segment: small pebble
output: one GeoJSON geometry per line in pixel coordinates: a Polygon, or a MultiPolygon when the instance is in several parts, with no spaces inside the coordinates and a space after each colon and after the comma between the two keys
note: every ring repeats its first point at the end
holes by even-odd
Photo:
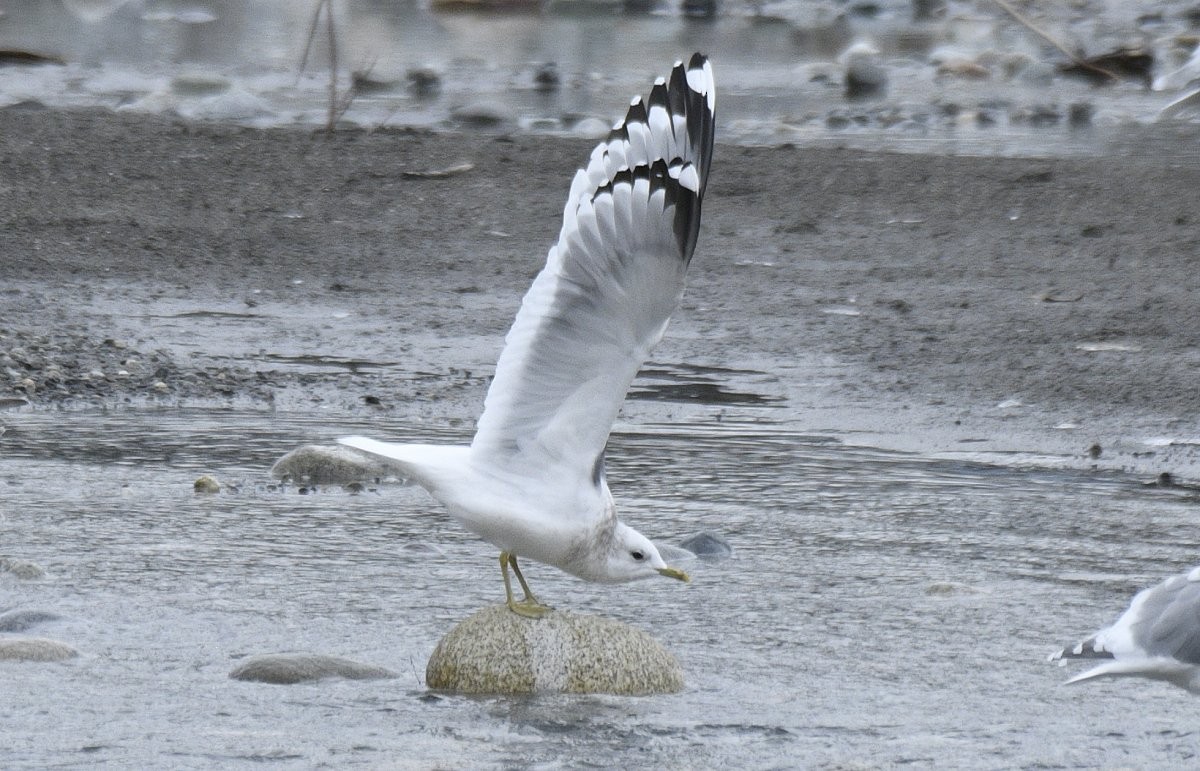
{"type": "Polygon", "coordinates": [[[556,90],[560,84],[560,77],[554,62],[547,62],[538,66],[534,74],[534,82],[536,90],[546,92],[556,90]]]}
{"type": "Polygon", "coordinates": [[[441,76],[431,68],[422,67],[409,70],[406,75],[409,89],[412,94],[420,98],[427,98],[435,95],[441,90],[441,76]]]}
{"type": "Polygon", "coordinates": [[[1068,124],[1073,128],[1080,128],[1092,125],[1092,120],[1095,110],[1092,104],[1085,102],[1077,102],[1069,105],[1068,112],[1068,124]]]}

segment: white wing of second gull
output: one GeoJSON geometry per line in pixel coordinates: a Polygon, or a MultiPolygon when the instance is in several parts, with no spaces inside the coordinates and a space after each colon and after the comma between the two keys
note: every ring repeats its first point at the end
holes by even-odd
{"type": "Polygon", "coordinates": [[[638,98],[573,179],[558,240],[525,298],[508,335],[470,448],[388,443],[352,436],[339,441],[388,460],[438,499],[468,529],[499,547],[509,606],[527,615],[540,615],[545,609],[531,595],[515,561],[518,555],[549,564],[589,581],[620,582],[659,574],[686,580],[684,572],[667,566],[650,540],[618,520],[603,471],[603,449],[630,383],[663,334],[683,292],[685,275],[695,247],[713,145],[715,98],[712,70],[705,56],[696,53],[687,64],[677,63],[668,79],[658,79],[645,102],[638,98]],[[508,586],[508,568],[512,566],[526,593],[526,602],[515,604],[508,586]]]}
{"type": "Polygon", "coordinates": [[[1067,684],[1100,677],[1133,676],[1168,682],[1200,695],[1200,566],[1186,573],[1174,576],[1137,594],[1128,608],[1115,623],[1072,647],[1065,648],[1049,657],[1053,662],[1079,659],[1102,660],[1100,664],[1071,678],[1067,684]]]}

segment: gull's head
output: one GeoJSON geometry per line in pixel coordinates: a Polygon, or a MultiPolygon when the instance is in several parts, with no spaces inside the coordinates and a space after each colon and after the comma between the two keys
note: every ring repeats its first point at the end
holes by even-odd
{"type": "Polygon", "coordinates": [[[668,566],[653,543],[638,531],[618,521],[615,529],[605,568],[606,580],[612,582],[624,582],[661,575],[690,583],[690,577],[682,570],[668,566]]]}

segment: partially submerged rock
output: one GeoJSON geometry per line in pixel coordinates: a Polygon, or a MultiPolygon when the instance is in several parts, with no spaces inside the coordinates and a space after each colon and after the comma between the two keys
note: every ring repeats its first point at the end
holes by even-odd
{"type": "Polygon", "coordinates": [[[213,476],[205,474],[195,480],[193,488],[195,493],[202,494],[215,494],[221,491],[220,484],[213,476]]]}
{"type": "Polygon", "coordinates": [[[275,684],[293,684],[335,677],[355,680],[388,679],[397,677],[396,673],[384,668],[339,657],[319,654],[284,653],[259,655],[248,659],[232,671],[228,677],[237,680],[275,684]]]}
{"type": "Polygon", "coordinates": [[[43,569],[37,565],[31,562],[14,558],[0,557],[0,572],[5,572],[10,574],[19,579],[30,580],[37,580],[45,577],[45,573],[43,569]]]}
{"type": "Polygon", "coordinates": [[[348,483],[374,480],[389,475],[389,470],[385,465],[354,449],[341,445],[322,445],[310,444],[298,448],[286,454],[272,466],[271,475],[278,479],[285,479],[319,485],[348,483]]]}
{"type": "Polygon", "coordinates": [[[426,679],[428,687],[466,693],[605,693],[623,695],[645,695],[677,692],[683,688],[682,670],[674,656],[645,632],[613,619],[556,610],[537,620],[517,615],[501,604],[483,609],[457,625],[441,640],[427,664],[426,679]]]}
{"type": "Polygon", "coordinates": [[[512,123],[515,119],[513,112],[505,105],[498,102],[486,100],[480,100],[450,109],[450,116],[451,120],[463,126],[473,128],[493,128],[512,123]]]}
{"type": "Polygon", "coordinates": [[[943,581],[941,582],[933,582],[926,586],[925,593],[931,596],[944,596],[973,595],[985,593],[985,590],[965,583],[953,581],[943,581]]]}
{"type": "Polygon", "coordinates": [[[24,661],[47,662],[60,661],[78,656],[78,652],[70,646],[61,642],[44,638],[22,637],[0,637],[0,661],[24,661]]]}
{"type": "Polygon", "coordinates": [[[679,546],[701,558],[714,559],[722,559],[730,557],[733,551],[732,546],[722,536],[710,531],[701,531],[681,541],[679,546]]]}
{"type": "Polygon", "coordinates": [[[60,619],[57,614],[44,611],[21,609],[0,613],[0,632],[23,632],[36,625],[60,619]]]}

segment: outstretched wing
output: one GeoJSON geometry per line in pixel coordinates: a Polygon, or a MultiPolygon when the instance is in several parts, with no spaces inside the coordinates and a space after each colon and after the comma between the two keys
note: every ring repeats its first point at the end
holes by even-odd
{"type": "Polygon", "coordinates": [[[1200,663],[1200,566],[1185,574],[1174,576],[1137,594],[1128,608],[1117,621],[1087,640],[1053,655],[1050,660],[1069,659],[1099,659],[1108,661],[1092,669],[1072,677],[1068,683],[1105,675],[1139,675],[1164,679],[1186,681],[1200,663]]]}
{"type": "Polygon", "coordinates": [[[696,243],[713,142],[715,98],[711,68],[705,57],[696,53],[687,64],[676,63],[669,80],[658,79],[646,101],[634,100],[625,118],[593,152],[586,169],[576,172],[568,198],[559,239],[524,299],[499,360],[472,445],[472,460],[530,476],[594,475],[611,427],[632,379],[663,334],[682,294],[685,274],[696,243]]]}

